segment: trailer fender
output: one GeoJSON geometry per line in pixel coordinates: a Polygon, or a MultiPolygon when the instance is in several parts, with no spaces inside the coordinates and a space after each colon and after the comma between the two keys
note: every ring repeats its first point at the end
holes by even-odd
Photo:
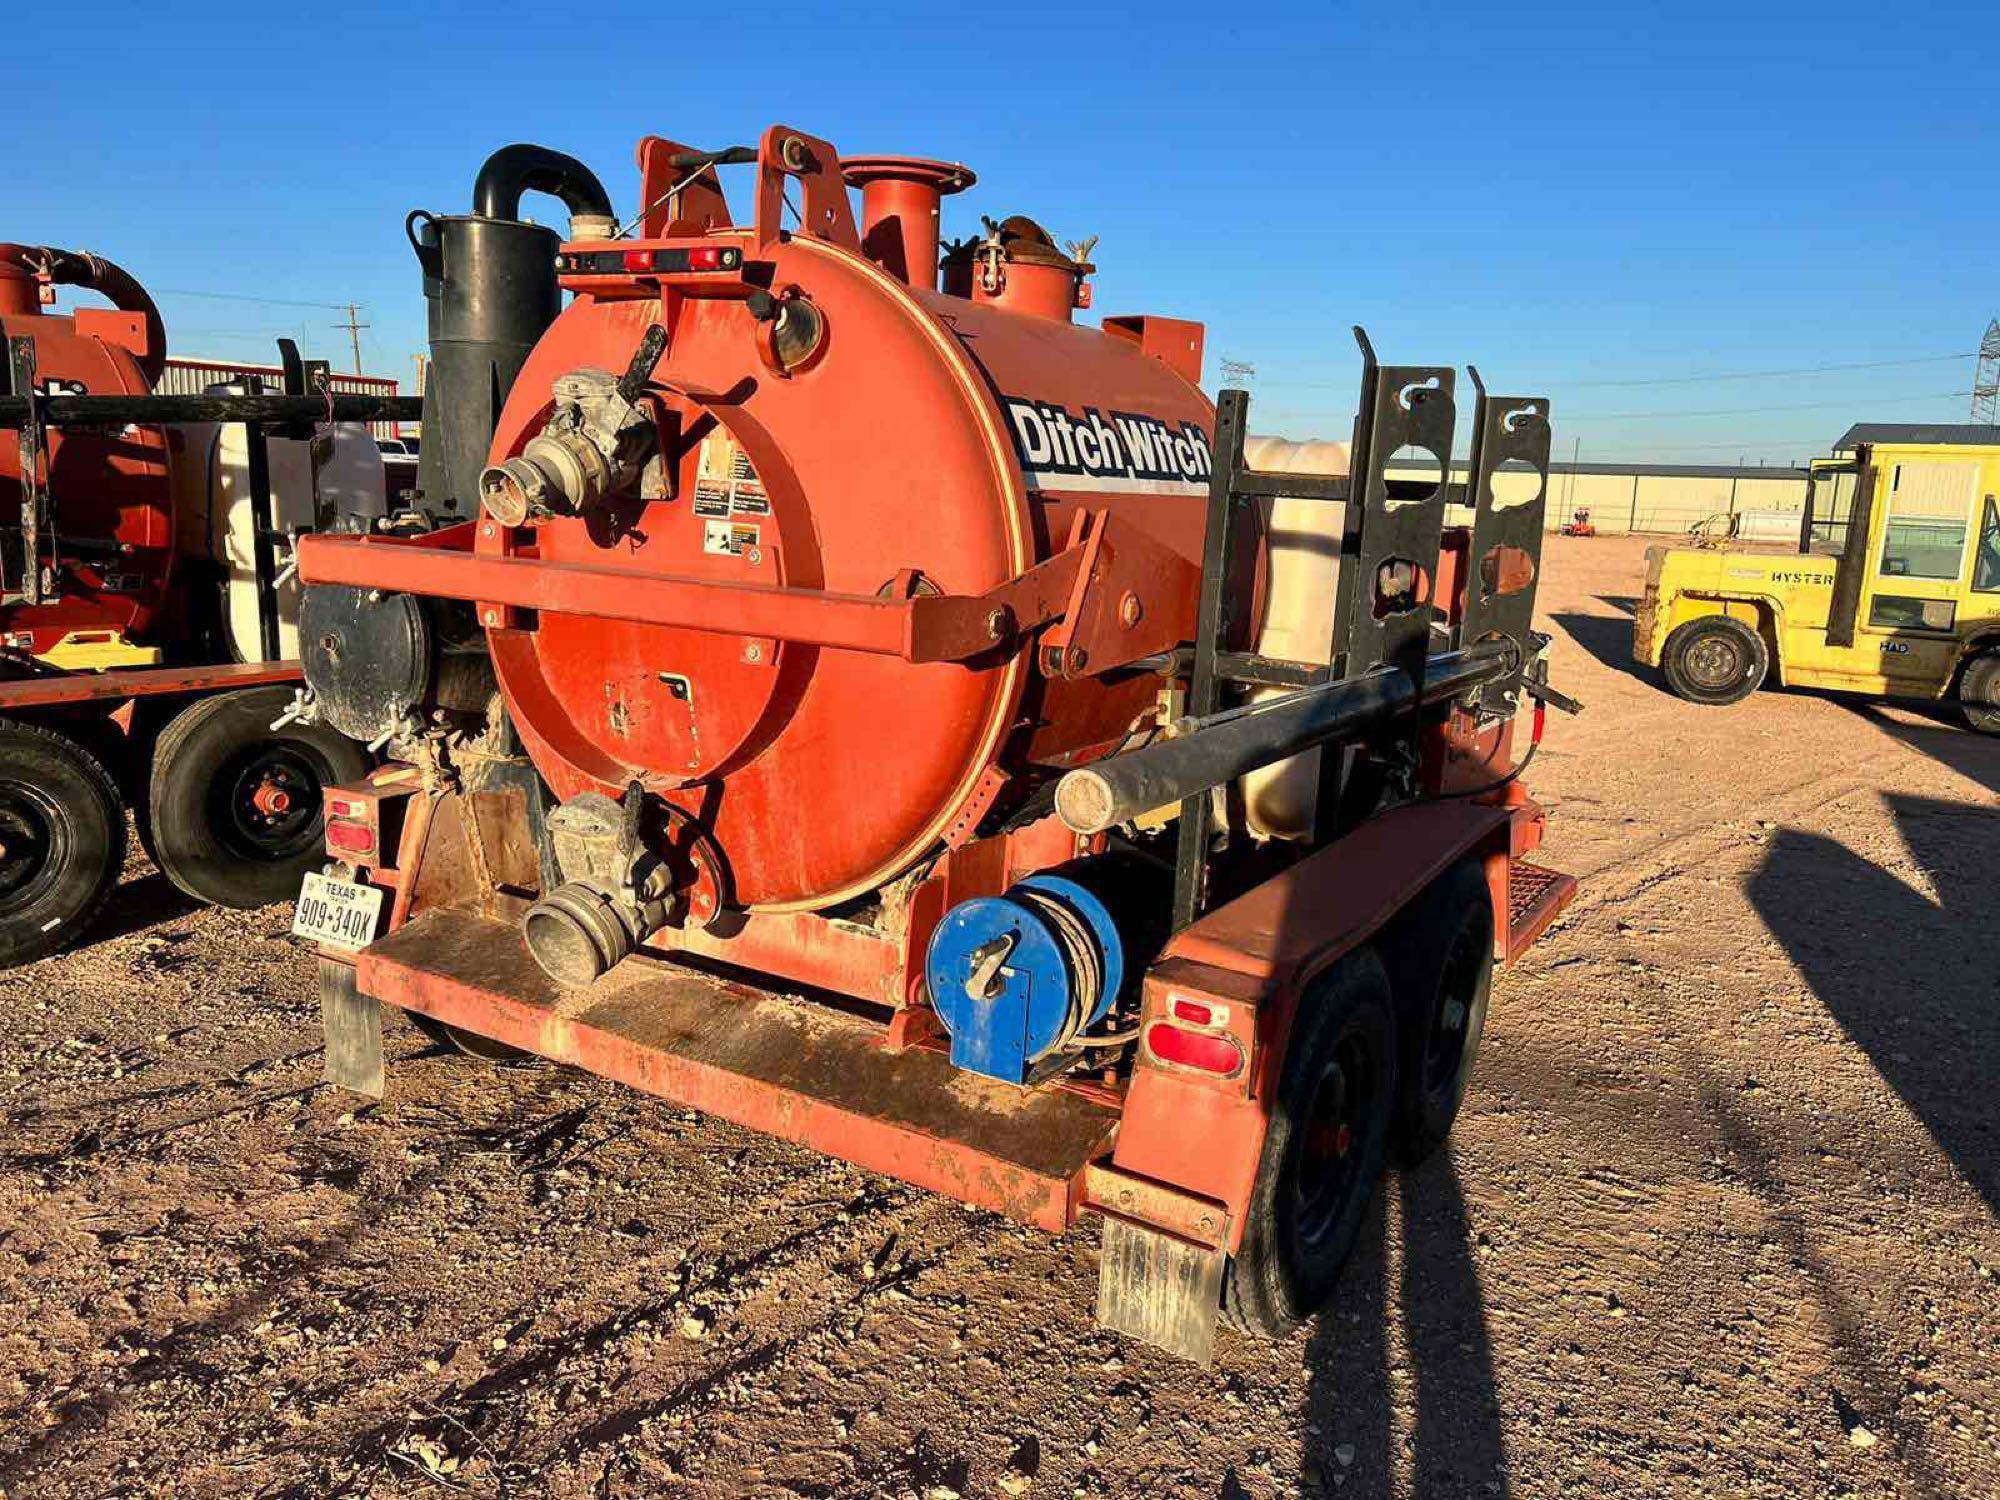
{"type": "MultiPolygon", "coordinates": [[[[1238,1246],[1299,997],[1342,955],[1366,942],[1432,880],[1468,852],[1483,852],[1503,865],[1517,851],[1511,827],[1525,821],[1519,809],[1465,801],[1431,801],[1384,813],[1178,934],[1145,977],[1140,1046],[1113,1160],[1120,1170],[1224,1206],[1228,1248],[1238,1246]]],[[[1496,903],[1496,943],[1506,952],[1506,900],[1496,903]]]]}

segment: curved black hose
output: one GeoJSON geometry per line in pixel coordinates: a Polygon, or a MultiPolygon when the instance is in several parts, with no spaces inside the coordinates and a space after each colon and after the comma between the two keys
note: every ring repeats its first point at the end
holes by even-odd
{"type": "Polygon", "coordinates": [[[615,218],[608,193],[592,170],[572,156],[541,146],[522,143],[502,147],[490,156],[480,170],[474,186],[474,213],[482,217],[511,220],[518,219],[522,194],[531,191],[548,193],[559,197],[572,214],[585,213],[615,218]]]}
{"type": "Polygon", "coordinates": [[[163,321],[156,304],[140,283],[121,267],[98,255],[49,247],[0,244],[0,259],[46,276],[55,284],[76,286],[96,291],[120,310],[139,314],[146,324],[148,352],[136,360],[149,387],[156,386],[165,368],[167,343],[163,321]]]}

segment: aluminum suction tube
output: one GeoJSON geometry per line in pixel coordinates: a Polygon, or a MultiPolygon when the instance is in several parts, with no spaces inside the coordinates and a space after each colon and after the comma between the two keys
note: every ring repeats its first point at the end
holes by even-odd
{"type": "Polygon", "coordinates": [[[1425,704],[1441,702],[1519,668],[1514,647],[1502,639],[1430,657],[1421,694],[1407,674],[1394,668],[1301,690],[1278,699],[1229,710],[1197,722],[1173,738],[1066,773],[1056,787],[1056,810],[1066,825],[1079,834],[1097,834],[1155,808],[1175,803],[1313,746],[1356,737],[1387,720],[1425,704]]]}

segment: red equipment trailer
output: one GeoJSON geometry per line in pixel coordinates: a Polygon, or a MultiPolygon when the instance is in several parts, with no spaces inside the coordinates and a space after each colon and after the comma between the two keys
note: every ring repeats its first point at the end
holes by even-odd
{"type": "MultiPolygon", "coordinates": [[[[1447,486],[1455,371],[1379,364],[1367,344],[1350,475],[1267,474],[1244,463],[1247,396],[1199,392],[1199,326],[1151,316],[1074,326],[1091,267],[1021,218],[937,257],[937,198],[973,180],[954,164],[839,156],[825,142],[775,126],[757,147],[707,153],[648,137],[637,236],[617,238],[602,204],[576,223],[556,262],[575,299],[522,358],[482,468],[447,481],[484,514],[424,536],[305,539],[307,674],[318,708],[353,734],[390,725],[392,765],[329,795],[328,872],[307,882],[300,925],[320,935],[329,1078],[380,1096],[382,1003],[474,1051],[549,1056],[1058,1232],[1088,1211],[1106,1221],[1099,1316],[1132,1334],[1206,1360],[1217,1315],[1267,1335],[1291,1328],[1329,1293],[1387,1156],[1421,1157],[1451,1128],[1476,1051],[1495,961],[1513,960],[1560,914],[1575,882],[1529,863],[1546,820],[1519,782],[1512,727],[1523,697],[1558,706],[1531,623],[1549,464],[1548,402],[1477,394],[1470,485],[1447,486]],[[1322,660],[1259,654],[1283,549],[1337,551],[1340,583],[1318,599],[1322,660]],[[1255,838],[1243,778],[1280,764],[1312,783],[1296,828],[1255,838]],[[715,167],[755,164],[755,219],[734,224],[715,167]],[[1300,541],[1269,524],[1281,496],[1338,519],[1300,541]],[[1493,473],[1527,464],[1543,481],[1529,503],[1497,504],[1493,473]],[[1406,445],[1437,460],[1434,484],[1387,468],[1406,445]],[[452,692],[429,669],[457,642],[452,692]],[[1444,526],[1451,500],[1473,507],[1471,527],[1444,526]]],[[[436,230],[442,245],[505,222],[482,212],[436,230]]],[[[560,157],[532,186],[582,169],[560,157]]]]}
{"type": "Polygon", "coordinates": [[[153,302],[129,275],[99,256],[4,243],[0,264],[0,542],[0,966],[42,957],[80,936],[114,885],[125,862],[127,806],[153,859],[182,891],[206,901],[252,906],[290,897],[321,846],[320,788],[367,770],[361,749],[322,725],[277,725],[302,680],[297,662],[280,660],[275,582],[277,550],[288,541],[273,523],[265,422],[280,436],[323,422],[402,414],[414,404],[307,394],[307,367],[287,348],[287,396],[153,395],[166,355],[164,328],[153,302]],[[239,583],[219,569],[207,531],[212,470],[183,443],[184,424],[247,422],[247,501],[255,518],[255,568],[239,583]],[[232,660],[221,615],[234,591],[252,591],[261,651],[232,660]],[[114,304],[61,316],[44,310],[58,284],[95,290],[114,304]]]}

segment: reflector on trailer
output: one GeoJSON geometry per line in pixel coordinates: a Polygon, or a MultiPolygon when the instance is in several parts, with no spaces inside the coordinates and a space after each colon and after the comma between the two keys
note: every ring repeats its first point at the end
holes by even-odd
{"type": "Polygon", "coordinates": [[[1245,1063],[1242,1045],[1233,1036],[1193,1031],[1165,1022],[1156,1022],[1147,1029],[1145,1036],[1147,1049],[1157,1060],[1226,1078],[1235,1076],[1245,1063]]]}

